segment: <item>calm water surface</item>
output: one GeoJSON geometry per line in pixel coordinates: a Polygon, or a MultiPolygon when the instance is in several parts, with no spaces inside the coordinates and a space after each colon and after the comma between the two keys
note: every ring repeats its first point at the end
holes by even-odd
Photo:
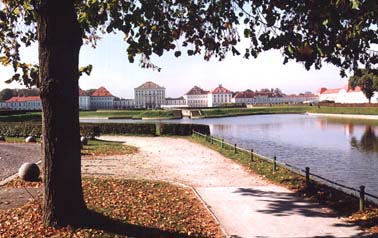
{"type": "MultiPolygon", "coordinates": [[[[279,161],[286,162],[301,168],[310,167],[312,172],[332,180],[357,188],[361,185],[365,185],[368,192],[378,195],[378,126],[363,124],[356,124],[352,121],[339,121],[322,117],[294,114],[288,115],[263,115],[191,120],[187,119],[167,121],[172,122],[209,124],[212,135],[223,138],[230,143],[236,143],[243,148],[252,149],[260,154],[271,157],[276,156],[279,161]]],[[[129,122],[133,120],[108,120],[108,122],[129,122]]],[[[99,120],[80,120],[84,122],[99,122],[99,120]]],[[[163,120],[160,122],[168,122],[163,120]]]]}

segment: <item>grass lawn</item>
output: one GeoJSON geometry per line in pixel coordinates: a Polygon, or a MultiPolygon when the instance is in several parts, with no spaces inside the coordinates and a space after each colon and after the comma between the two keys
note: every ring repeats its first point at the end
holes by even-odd
{"type": "Polygon", "coordinates": [[[238,150],[235,155],[233,146],[229,146],[225,145],[222,147],[220,142],[215,141],[211,142],[202,137],[196,135],[191,137],[191,141],[198,143],[217,151],[223,155],[239,163],[244,166],[252,172],[260,175],[277,184],[282,185],[294,191],[298,196],[307,197],[314,201],[324,204],[332,209],[337,215],[341,216],[348,217],[349,221],[369,230],[374,234],[378,234],[378,206],[373,204],[368,203],[367,208],[364,212],[358,212],[358,199],[343,192],[341,192],[324,184],[312,182],[310,187],[306,186],[304,177],[285,168],[277,165],[277,169],[273,174],[273,167],[271,162],[264,160],[255,154],[253,157],[253,161],[252,163],[250,153],[238,150]]]}
{"type": "MultiPolygon", "coordinates": [[[[75,227],[47,228],[43,226],[40,207],[41,197],[26,203],[23,207],[0,210],[0,237],[127,237],[164,237],[168,238],[179,237],[201,237],[218,238],[223,237],[219,227],[192,191],[188,189],[162,182],[111,179],[83,178],[84,197],[88,208],[88,213],[82,217],[83,224],[75,227]]],[[[29,187],[28,183],[24,183],[18,186],[29,187]]],[[[34,183],[29,186],[35,187],[39,185],[34,183]]],[[[11,189],[12,183],[6,188],[11,189]]]]}
{"type": "Polygon", "coordinates": [[[98,140],[94,139],[89,139],[87,145],[84,145],[81,151],[82,155],[87,156],[98,156],[113,155],[132,154],[137,152],[137,148],[132,146],[126,145],[120,142],[114,142],[98,140]]]}
{"type": "Polygon", "coordinates": [[[313,106],[308,109],[308,112],[317,113],[321,113],[340,114],[347,114],[366,115],[378,115],[378,107],[331,107],[321,106],[319,109],[317,106],[313,106]]]}
{"type": "Polygon", "coordinates": [[[106,110],[102,111],[82,111],[80,112],[80,116],[81,118],[92,117],[97,117],[112,118],[116,119],[118,118],[123,119],[121,118],[130,119],[152,118],[176,118],[181,116],[181,114],[177,114],[177,111],[173,110],[106,110]]]}
{"type": "Polygon", "coordinates": [[[221,108],[207,109],[203,109],[202,108],[201,113],[203,117],[222,117],[231,116],[246,115],[265,114],[269,114],[292,113],[304,113],[310,109],[312,107],[308,106],[289,106],[285,105],[285,106],[260,107],[248,108],[221,108]]]}
{"type": "Polygon", "coordinates": [[[38,122],[42,120],[42,113],[40,112],[29,112],[24,114],[8,115],[4,116],[0,115],[0,122],[27,122],[25,121],[32,122],[36,121],[38,122]]]}
{"type": "MultiPolygon", "coordinates": [[[[138,151],[136,147],[123,144],[122,142],[116,142],[106,141],[94,139],[89,139],[88,144],[83,146],[81,153],[84,156],[100,156],[115,155],[132,154],[137,152],[138,151]]],[[[6,142],[9,143],[25,143],[25,138],[23,137],[6,137],[6,142]]],[[[41,139],[37,138],[37,143],[39,143],[41,139]]]]}
{"type": "MultiPolygon", "coordinates": [[[[7,143],[26,143],[25,141],[26,137],[7,137],[5,138],[7,143]]],[[[40,142],[40,138],[38,137],[36,137],[36,141],[38,141],[35,143],[39,143],[40,142]]]]}

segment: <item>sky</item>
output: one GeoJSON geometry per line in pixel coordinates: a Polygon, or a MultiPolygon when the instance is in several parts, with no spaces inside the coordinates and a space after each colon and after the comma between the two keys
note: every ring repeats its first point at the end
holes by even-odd
{"type": "MultiPolygon", "coordinates": [[[[166,88],[166,97],[181,97],[195,85],[207,90],[212,90],[220,84],[232,91],[240,91],[248,89],[257,90],[264,88],[280,88],[283,92],[288,94],[309,91],[314,92],[321,87],[333,88],[345,86],[347,79],[339,77],[339,69],[329,64],[324,64],[321,70],[312,69],[308,72],[302,64],[292,61],[283,66],[283,58],[278,50],[261,53],[257,59],[245,59],[240,56],[229,55],[221,62],[214,58],[209,61],[204,61],[202,56],[185,56],[184,52],[181,57],[177,58],[173,55],[173,51],[167,52],[161,57],[153,57],[151,62],[162,68],[161,72],[140,68],[138,57],[133,64],[129,63],[126,50],[127,44],[122,41],[122,36],[118,34],[104,36],[99,42],[96,49],[88,45],[83,46],[80,53],[80,66],[93,64],[93,70],[90,76],[82,76],[79,81],[79,85],[83,90],[105,86],[114,96],[126,98],[134,98],[134,88],[148,81],[152,81],[166,88]]],[[[3,82],[12,76],[12,69],[0,66],[0,89],[22,87],[18,83],[7,84],[3,82]]],[[[22,51],[22,57],[28,62],[37,64],[37,44],[22,51]]]]}

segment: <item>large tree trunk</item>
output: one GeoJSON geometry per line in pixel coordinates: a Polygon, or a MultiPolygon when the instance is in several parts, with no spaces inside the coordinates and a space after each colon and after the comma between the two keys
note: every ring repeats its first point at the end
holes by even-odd
{"type": "Polygon", "coordinates": [[[64,226],[70,224],[75,224],[85,208],[81,183],[80,139],[78,99],[78,82],[79,74],[78,69],[80,48],[82,44],[81,32],[72,0],[57,1],[53,0],[42,0],[38,23],[39,56],[41,97],[43,110],[43,141],[44,191],[43,220],[45,225],[52,226],[64,226]]]}

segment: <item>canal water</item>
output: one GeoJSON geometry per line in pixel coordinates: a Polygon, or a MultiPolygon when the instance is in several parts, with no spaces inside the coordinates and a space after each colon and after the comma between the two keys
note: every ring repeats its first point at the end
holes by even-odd
{"type": "MultiPolygon", "coordinates": [[[[311,172],[340,183],[357,188],[361,185],[365,185],[367,192],[378,194],[378,127],[365,122],[361,123],[354,121],[299,114],[278,114],[274,115],[262,115],[201,119],[192,120],[188,119],[163,121],[160,122],[209,124],[212,135],[222,138],[231,143],[246,149],[251,149],[260,154],[270,157],[276,156],[279,161],[288,163],[301,168],[310,167],[311,172]]],[[[107,120],[107,122],[137,122],[134,120],[107,120]]],[[[84,122],[105,122],[102,120],[80,120],[84,122]]]]}

